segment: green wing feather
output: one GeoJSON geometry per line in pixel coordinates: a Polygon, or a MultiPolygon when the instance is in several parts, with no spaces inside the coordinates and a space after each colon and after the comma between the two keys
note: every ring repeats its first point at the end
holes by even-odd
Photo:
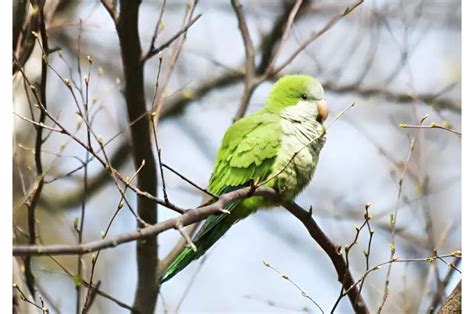
{"type": "MultiPolygon", "coordinates": [[[[223,138],[209,183],[209,191],[215,194],[220,195],[247,185],[251,182],[261,182],[269,176],[281,145],[281,132],[279,116],[263,110],[238,121],[229,128],[223,138]]],[[[170,265],[162,275],[161,282],[167,281],[183,269],[192,261],[203,255],[235,222],[255,209],[239,200],[230,203],[226,207],[232,214],[210,215],[192,240],[198,249],[196,253],[190,248],[186,248],[170,265]]],[[[252,204],[251,199],[247,199],[245,202],[252,204]]]]}

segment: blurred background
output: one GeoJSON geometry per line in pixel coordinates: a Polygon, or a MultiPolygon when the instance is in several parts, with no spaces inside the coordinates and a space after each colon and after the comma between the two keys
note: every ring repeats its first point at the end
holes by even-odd
{"type": "MultiPolygon", "coordinates": [[[[397,212],[395,244],[397,257],[401,259],[420,259],[461,250],[461,137],[449,130],[438,128],[400,128],[400,124],[415,125],[426,115],[423,126],[434,124],[461,132],[461,1],[386,1],[366,0],[308,46],[284,69],[257,87],[250,100],[247,115],[261,108],[274,81],[282,74],[303,73],[316,77],[325,88],[330,114],[328,122],[354,101],[355,105],[330,127],[315,175],[310,185],[295,201],[304,208],[312,206],[314,218],[332,240],[342,246],[353,243],[357,227],[364,223],[364,206],[370,202],[370,226],[374,232],[369,257],[370,267],[390,260],[392,236],[391,214],[397,212]]],[[[339,296],[340,286],[331,261],[310,237],[301,223],[282,208],[259,212],[236,225],[201,259],[191,265],[161,288],[156,312],[228,311],[249,312],[319,312],[318,308],[289,282],[263,264],[264,260],[296,283],[328,313],[339,296]]],[[[195,6],[194,15],[203,14],[189,29],[174,69],[170,70],[175,45],[163,50],[160,83],[170,73],[169,83],[163,88],[164,104],[157,131],[162,161],[202,187],[206,187],[221,138],[235,116],[243,92],[244,48],[235,13],[228,1],[201,0],[195,6]]],[[[131,157],[129,124],[123,92],[124,82],[119,42],[114,24],[99,0],[61,1],[52,0],[45,3],[45,17],[50,49],[58,49],[48,57],[50,65],[58,74],[49,69],[47,90],[48,110],[83,141],[88,135],[65,79],[84,87],[82,78],[90,71],[88,92],[92,129],[106,141],[113,139],[105,148],[113,163],[124,176],[132,176],[135,171],[131,157]]],[[[75,227],[85,205],[83,242],[99,239],[117,209],[121,196],[112,180],[97,161],[88,162],[88,192],[84,203],[84,149],[64,134],[46,132],[42,151],[45,184],[36,209],[37,238],[45,244],[78,242],[75,227]]],[[[432,262],[417,261],[392,264],[387,301],[383,313],[415,313],[437,308],[458,282],[461,275],[442,261],[462,267],[459,258],[449,257],[432,262]]],[[[24,117],[39,116],[22,74],[13,74],[14,100],[14,137],[13,160],[14,208],[13,213],[14,243],[28,243],[27,200],[37,181],[34,162],[35,128],[24,117]]],[[[75,312],[77,256],[32,257],[31,266],[38,289],[52,312],[75,312]]],[[[135,242],[100,252],[93,281],[101,280],[100,290],[129,305],[133,304],[137,278],[135,242]]],[[[354,1],[303,1],[276,64],[281,64],[315,31],[319,31],[354,1]]],[[[276,30],[286,20],[295,2],[242,0],[242,4],[257,56],[257,69],[276,30]]],[[[164,43],[181,29],[192,2],[167,0],[155,46],[164,43]]],[[[166,169],[164,173],[169,200],[185,208],[197,207],[202,199],[200,192],[166,169]]],[[[139,29],[143,52],[149,48],[162,7],[162,1],[143,1],[140,8],[139,29]]],[[[371,310],[375,312],[383,301],[387,264],[367,276],[362,293],[371,310]]],[[[350,252],[350,268],[356,281],[365,273],[369,233],[366,225],[350,252]]],[[[145,91],[149,110],[154,98],[159,59],[155,55],[145,65],[145,91]]],[[[108,237],[136,229],[136,221],[130,211],[123,207],[111,227],[108,237]]],[[[25,71],[32,82],[40,82],[42,49],[37,43],[25,63],[25,71]]],[[[127,313],[125,309],[98,294],[90,309],[90,313],[127,313]]],[[[159,236],[159,252],[163,256],[172,249],[181,236],[171,229],[159,236]]],[[[23,25],[16,13],[27,2],[14,0],[14,32],[23,25]]],[[[84,255],[82,264],[83,278],[88,280],[91,269],[91,255],[84,255]]],[[[159,221],[177,216],[175,212],[159,205],[159,221]]],[[[345,297],[335,311],[342,314],[353,310],[345,297]]],[[[135,194],[128,190],[126,194],[131,204],[135,203],[135,194]]]]}

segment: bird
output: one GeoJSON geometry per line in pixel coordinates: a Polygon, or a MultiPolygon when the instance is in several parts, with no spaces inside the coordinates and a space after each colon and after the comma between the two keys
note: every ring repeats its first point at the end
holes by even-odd
{"type": "MultiPolygon", "coordinates": [[[[262,109],[238,120],[227,129],[220,145],[208,186],[208,191],[218,196],[246,186],[259,184],[272,189],[284,200],[291,201],[308,185],[312,178],[318,162],[320,152],[326,140],[326,131],[324,123],[329,113],[322,85],[312,76],[301,74],[289,74],[283,76],[273,85],[262,109]]],[[[199,258],[217,242],[234,224],[260,209],[276,206],[259,195],[231,202],[225,207],[226,212],[208,217],[192,239],[195,248],[185,247],[161,274],[160,283],[168,281],[192,262],[199,258]]]]}

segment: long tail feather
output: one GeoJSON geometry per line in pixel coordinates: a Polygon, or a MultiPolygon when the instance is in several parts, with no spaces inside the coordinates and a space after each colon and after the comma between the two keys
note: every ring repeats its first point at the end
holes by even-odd
{"type": "MultiPolygon", "coordinates": [[[[193,261],[202,256],[217,240],[223,236],[228,229],[237,221],[241,218],[237,214],[234,210],[242,201],[240,200],[230,202],[225,208],[232,213],[230,214],[222,214],[208,217],[203,225],[193,238],[193,242],[197,248],[196,252],[188,247],[183,250],[167,268],[162,274],[160,278],[160,283],[166,282],[182,270],[193,261]]],[[[241,186],[227,187],[221,192],[224,193],[240,188],[241,186]]]]}
{"type": "Polygon", "coordinates": [[[175,259],[163,273],[160,279],[160,282],[163,283],[167,281],[173,277],[182,270],[189,264],[203,255],[219,238],[223,236],[226,231],[231,227],[233,223],[231,219],[224,219],[220,224],[215,225],[202,236],[195,243],[197,250],[196,252],[188,247],[183,250],[175,259]]]}

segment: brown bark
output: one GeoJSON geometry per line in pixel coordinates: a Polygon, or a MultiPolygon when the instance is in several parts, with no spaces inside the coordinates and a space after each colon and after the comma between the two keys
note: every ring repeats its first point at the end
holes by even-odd
{"type": "Polygon", "coordinates": [[[450,314],[461,313],[461,309],[462,301],[461,303],[462,295],[462,285],[461,280],[460,280],[457,285],[451,293],[443,304],[438,312],[438,314],[450,314]]]}
{"type": "MultiPolygon", "coordinates": [[[[117,30],[120,42],[125,84],[125,96],[129,121],[134,121],[146,112],[143,65],[141,61],[142,54],[138,26],[138,21],[140,1],[136,0],[121,1],[121,11],[117,23],[117,30]]],[[[158,290],[157,280],[154,275],[156,271],[156,262],[158,257],[157,242],[157,237],[151,237],[137,243],[137,255],[138,281],[135,296],[134,307],[141,313],[154,313],[158,290]]],[[[155,196],[157,189],[157,171],[151,143],[148,115],[131,126],[131,131],[134,165],[137,170],[144,160],[146,164],[137,177],[137,184],[139,189],[155,196]]],[[[157,221],[157,207],[155,202],[142,196],[137,196],[137,213],[147,224],[154,225],[157,221]]]]}

